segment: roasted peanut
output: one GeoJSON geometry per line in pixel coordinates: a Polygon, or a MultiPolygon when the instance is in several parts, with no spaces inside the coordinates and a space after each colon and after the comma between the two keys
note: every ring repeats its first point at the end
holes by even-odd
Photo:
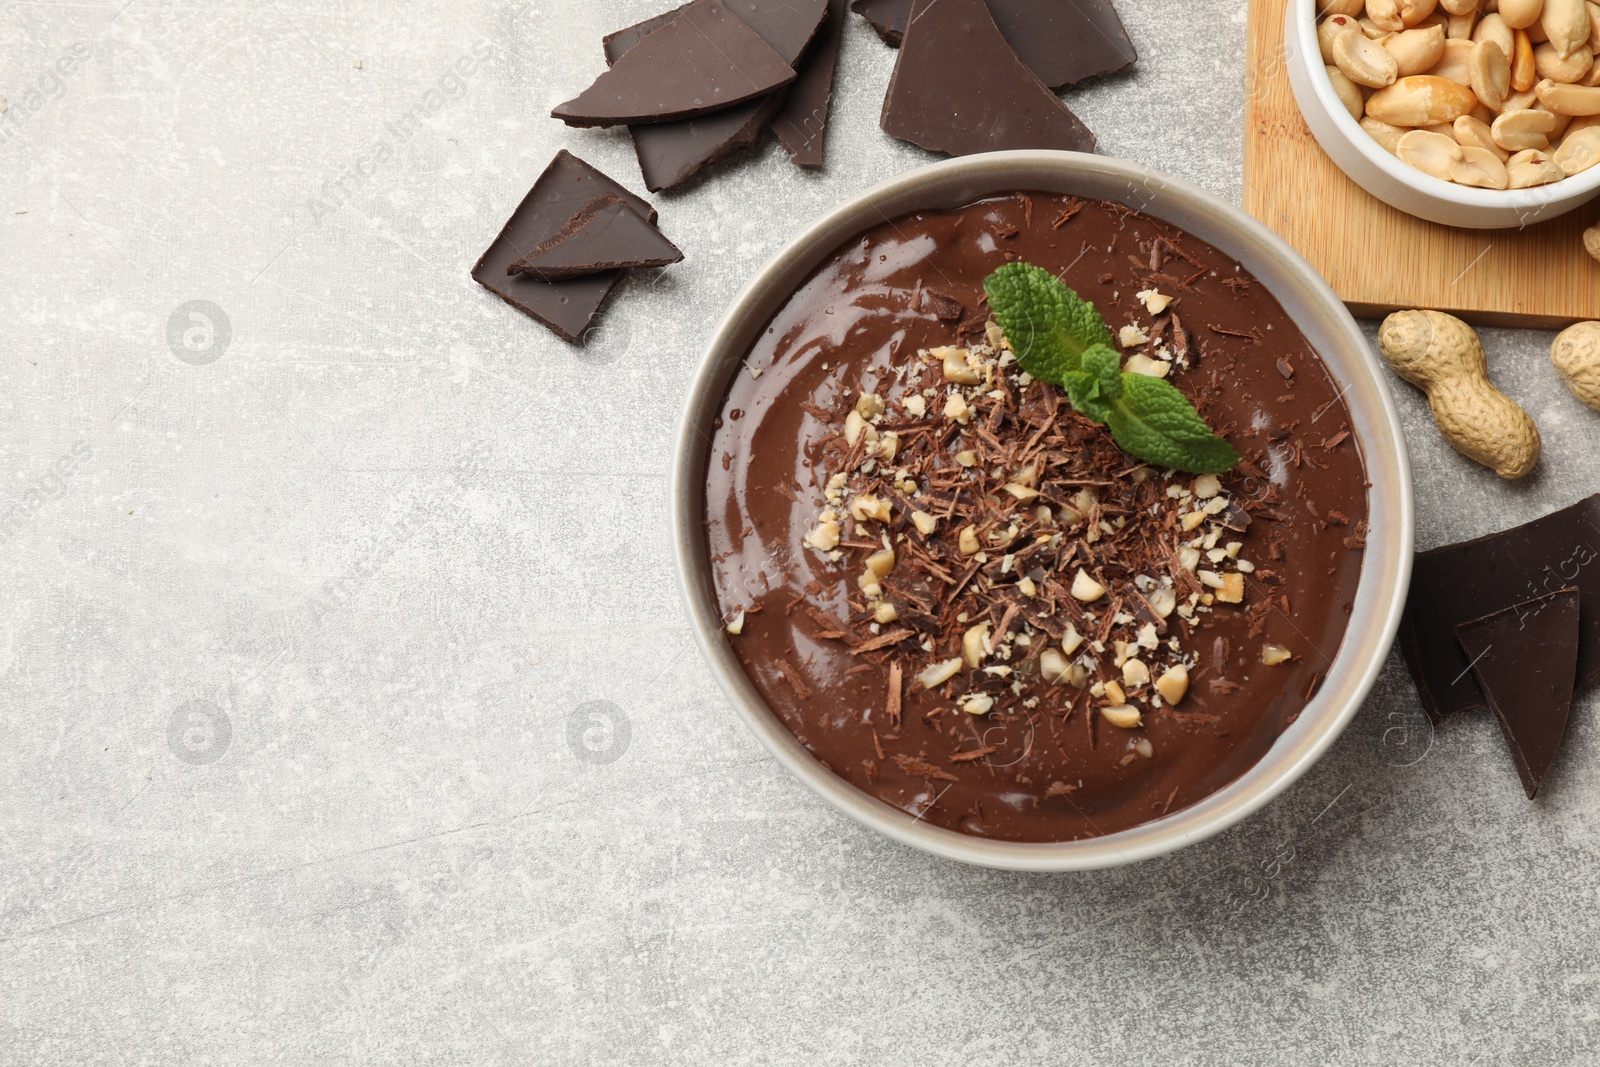
{"type": "Polygon", "coordinates": [[[1323,20],[1318,26],[1318,39],[1320,54],[1325,65],[1333,65],[1335,61],[1332,50],[1334,39],[1342,33],[1351,32],[1359,33],[1359,26],[1354,18],[1344,15],[1335,15],[1323,20]]]}
{"type": "Polygon", "coordinates": [[[1401,0],[1400,11],[1400,17],[1404,26],[1410,28],[1418,27],[1434,16],[1437,6],[1437,0],[1401,0]]]}
{"type": "Polygon", "coordinates": [[[1499,7],[1499,14],[1508,26],[1514,29],[1524,29],[1538,22],[1544,5],[1545,0],[1501,0],[1499,7]]]}
{"type": "Polygon", "coordinates": [[[1600,87],[1588,87],[1561,83],[1547,80],[1538,81],[1535,91],[1540,103],[1552,113],[1574,116],[1586,116],[1600,114],[1600,87]]]}
{"type": "Polygon", "coordinates": [[[1367,0],[1366,7],[1367,18],[1377,27],[1387,32],[1399,32],[1407,28],[1401,16],[1401,0],[1367,0]]]}
{"type": "Polygon", "coordinates": [[[1481,0],[1440,0],[1440,6],[1448,13],[1454,16],[1476,15],[1479,11],[1481,6],[1481,0]]]}
{"type": "Polygon", "coordinates": [[[1497,111],[1503,106],[1509,91],[1511,74],[1508,60],[1495,42],[1486,40],[1475,45],[1469,61],[1469,84],[1478,101],[1497,111]]]}
{"type": "Polygon", "coordinates": [[[1443,77],[1463,85],[1470,85],[1470,61],[1476,42],[1464,40],[1447,40],[1440,59],[1433,69],[1426,73],[1434,76],[1443,77]]]}
{"type": "Polygon", "coordinates": [[[1563,138],[1562,142],[1552,155],[1552,160],[1568,177],[1580,173],[1600,162],[1600,126],[1591,126],[1563,138]]]}
{"type": "Polygon", "coordinates": [[[1503,162],[1509,155],[1493,141],[1490,125],[1473,116],[1469,115],[1457,119],[1452,126],[1452,133],[1456,141],[1463,147],[1474,147],[1488,150],[1503,162]]]}
{"type": "MultiPolygon", "coordinates": [[[[1589,321],[1576,324],[1559,333],[1552,345],[1551,355],[1552,363],[1561,379],[1578,399],[1591,408],[1600,411],[1600,322],[1589,321]]],[[[1590,230],[1584,236],[1588,243],[1590,230]]]]}
{"type": "Polygon", "coordinates": [[[1579,45],[1570,55],[1562,56],[1552,44],[1546,43],[1537,46],[1534,50],[1535,69],[1539,78],[1566,83],[1578,83],[1592,70],[1594,57],[1587,44],[1579,45]]]}
{"type": "Polygon", "coordinates": [[[1491,125],[1491,137],[1498,146],[1509,152],[1545,148],[1549,145],[1548,135],[1555,125],[1555,116],[1542,110],[1525,109],[1503,112],[1491,125]]]}
{"type": "Polygon", "coordinates": [[[1470,113],[1478,102],[1471,89],[1448,79],[1431,75],[1418,75],[1397,80],[1394,84],[1378,90],[1366,102],[1366,112],[1379,120],[1398,126],[1418,127],[1453,121],[1460,116],[1470,113]]]}
{"type": "Polygon", "coordinates": [[[1537,426],[1520,406],[1493,386],[1489,378],[1485,353],[1476,334],[1462,320],[1436,311],[1403,311],[1388,316],[1379,331],[1380,352],[1395,372],[1427,394],[1436,424],[1447,442],[1469,458],[1490,468],[1505,479],[1521,478],[1534,470],[1542,447],[1537,426]]]}
{"type": "Polygon", "coordinates": [[[1509,178],[1506,166],[1498,153],[1479,147],[1458,146],[1450,161],[1449,176],[1451,181],[1467,186],[1500,190],[1508,187],[1509,178]]]}
{"type": "Polygon", "coordinates": [[[1410,29],[1394,35],[1382,43],[1381,47],[1394,58],[1397,68],[1397,77],[1423,74],[1435,67],[1443,56],[1446,37],[1442,26],[1431,26],[1424,28],[1410,29]]]}
{"type": "Polygon", "coordinates": [[[1360,34],[1346,33],[1335,38],[1333,45],[1335,65],[1353,83],[1373,88],[1380,88],[1393,84],[1399,75],[1397,60],[1386,48],[1360,34]]]}
{"type": "Polygon", "coordinates": [[[1335,93],[1351,116],[1358,121],[1363,117],[1364,99],[1360,89],[1336,67],[1327,67],[1327,73],[1335,93]]]}
{"type": "Polygon", "coordinates": [[[1452,137],[1422,130],[1412,130],[1400,138],[1395,153],[1401,161],[1427,174],[1445,181],[1451,180],[1452,163],[1461,146],[1452,137]]]}
{"type": "Polygon", "coordinates": [[[1393,154],[1397,152],[1398,142],[1409,130],[1405,128],[1394,126],[1366,115],[1360,121],[1362,128],[1386,150],[1393,154]]]}
{"type": "Polygon", "coordinates": [[[1532,88],[1537,79],[1537,72],[1533,55],[1533,45],[1527,33],[1521,29],[1514,31],[1514,49],[1510,57],[1511,71],[1511,87],[1518,92],[1525,92],[1532,88]]]}
{"type": "Polygon", "coordinates": [[[1491,40],[1500,46],[1503,53],[1509,57],[1513,54],[1515,45],[1514,34],[1499,13],[1491,13],[1484,16],[1475,27],[1472,40],[1476,43],[1485,40],[1491,40]]]}
{"type": "Polygon", "coordinates": [[[1586,45],[1591,33],[1591,25],[1586,0],[1544,0],[1539,22],[1550,45],[1563,57],[1568,57],[1579,48],[1586,45]]]}
{"type": "Polygon", "coordinates": [[[1319,14],[1326,15],[1358,16],[1364,7],[1364,0],[1318,0],[1317,6],[1319,14]]]}
{"type": "Polygon", "coordinates": [[[1539,150],[1525,150],[1515,154],[1507,161],[1508,189],[1530,188],[1562,180],[1566,175],[1550,158],[1546,152],[1539,150]]]}

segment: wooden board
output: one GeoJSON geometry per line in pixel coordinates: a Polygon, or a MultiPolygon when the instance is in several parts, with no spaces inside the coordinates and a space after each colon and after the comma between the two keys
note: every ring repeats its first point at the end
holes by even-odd
{"type": "Polygon", "coordinates": [[[1397,309],[1437,309],[1482,324],[1558,328],[1579,319],[1600,319],[1600,265],[1584,252],[1580,233],[1600,217],[1600,202],[1591,202],[1559,218],[1519,230],[1462,230],[1419,220],[1380,202],[1347,177],[1321,149],[1302,117],[1292,93],[1283,56],[1284,17],[1289,0],[1250,0],[1244,147],[1244,198],[1246,209],[1277,232],[1306,257],[1359,317],[1378,317],[1397,309]]]}

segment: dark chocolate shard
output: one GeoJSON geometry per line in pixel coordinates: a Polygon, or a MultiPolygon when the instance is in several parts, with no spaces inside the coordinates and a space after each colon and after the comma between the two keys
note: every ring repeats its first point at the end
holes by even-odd
{"type": "Polygon", "coordinates": [[[1528,797],[1534,798],[1556,756],[1566,732],[1578,671],[1580,623],[1580,591],[1571,587],[1456,627],[1459,641],[1501,727],[1528,797]]]}
{"type": "Polygon", "coordinates": [[[682,252],[654,226],[636,213],[617,196],[608,194],[588,203],[555,234],[506,268],[508,273],[525,274],[547,281],[558,281],[621,269],[660,267],[682,261],[682,252]]]}
{"type": "Polygon", "coordinates": [[[891,135],[930,150],[957,155],[1012,149],[1054,149],[1091,152],[1096,138],[1018,57],[1000,33],[982,0],[916,0],[884,105],[880,126],[891,135]]]}
{"type": "MultiPolygon", "coordinates": [[[[1090,77],[1123,69],[1135,62],[1138,55],[1111,0],[987,0],[987,5],[999,29],[1023,61],[1052,89],[1076,84],[1090,77]]],[[[852,9],[864,16],[891,47],[900,46],[914,0],[853,0],[852,9]]]]}
{"type": "Polygon", "coordinates": [[[799,65],[797,79],[789,88],[784,105],[771,122],[772,130],[797,166],[820,167],[824,164],[826,132],[845,17],[845,0],[828,0],[826,22],[799,65]]]}
{"type": "MultiPolygon", "coordinates": [[[[786,97],[780,92],[695,119],[678,122],[630,126],[630,133],[647,187],[654,192],[677,185],[709,165],[722,160],[757,142],[764,127],[778,115],[786,97]]],[[[731,9],[748,23],[787,62],[794,66],[816,36],[827,12],[827,0],[804,0],[798,3],[776,0],[733,0],[731,9]]],[[[607,36],[603,42],[608,64],[614,64],[645,37],[673,20],[686,9],[680,8],[607,36]]]]}
{"type": "Polygon", "coordinates": [[[607,272],[561,282],[546,282],[523,275],[508,275],[505,268],[556,233],[585,205],[606,194],[615,195],[648,222],[657,218],[652,206],[588,164],[563,150],[554,158],[473,269],[471,277],[501,299],[539,321],[569,342],[578,342],[621,275],[617,272],[607,272]]]}
{"type": "Polygon", "coordinates": [[[865,18],[884,41],[892,47],[900,47],[909,18],[913,0],[852,0],[850,9],[865,18]]]}
{"type": "Polygon", "coordinates": [[[772,47],[721,0],[695,0],[669,22],[645,36],[579,96],[556,107],[551,114],[573,126],[610,126],[669,122],[706,114],[769,94],[795,80],[795,71],[772,47]]]}
{"type": "Polygon", "coordinates": [[[1400,635],[1400,645],[1425,707],[1436,722],[1460,711],[1489,706],[1454,633],[1457,626],[1565,588],[1578,587],[1582,599],[1578,669],[1581,684],[1600,680],[1600,494],[1523,526],[1469,542],[1440,548],[1417,555],[1400,635]]]}

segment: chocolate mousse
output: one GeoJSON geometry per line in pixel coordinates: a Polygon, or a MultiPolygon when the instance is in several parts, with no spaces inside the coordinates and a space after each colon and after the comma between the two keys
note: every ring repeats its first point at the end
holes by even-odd
{"type": "Polygon", "coordinates": [[[710,453],[706,524],[714,578],[732,649],[774,713],[827,768],[868,794],[937,827],[1008,841],[1065,841],[1117,832],[1182,809],[1221,789],[1256,763],[1313,698],[1340,648],[1362,567],[1368,505],[1363,460],[1336,382],[1273,296],[1227,255],[1164,223],[1116,204],[1024,192],[885,222],[843,246],[801,285],[752,348],[725,401],[710,453]],[[1009,336],[989,312],[983,283],[1006,263],[1043,267],[1100,311],[1125,374],[1165,378],[1243,458],[1222,474],[1184,473],[1131,457],[1061,389],[1021,370],[1027,339],[1009,336]]]}

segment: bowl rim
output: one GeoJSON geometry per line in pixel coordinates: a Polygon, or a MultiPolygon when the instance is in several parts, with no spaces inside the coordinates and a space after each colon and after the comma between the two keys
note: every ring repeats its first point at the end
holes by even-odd
{"type": "MultiPolygon", "coordinates": [[[[1323,62],[1317,33],[1321,17],[1316,10],[1316,0],[1291,0],[1297,47],[1289,49],[1289,62],[1302,62],[1309,73],[1308,83],[1316,100],[1337,130],[1367,161],[1393,179],[1421,194],[1467,209],[1527,209],[1530,216],[1525,222],[1539,221],[1543,216],[1539,209],[1594,194],[1600,187],[1600,165],[1550,184],[1523,189],[1491,190],[1467,186],[1437,178],[1406,164],[1383,148],[1349,113],[1335,93],[1323,62]]],[[[1296,94],[1297,106],[1305,106],[1296,94]]]]}
{"type": "Polygon", "coordinates": [[[1063,151],[1015,151],[960,157],[908,171],[846,200],[785,243],[736,295],[713,333],[685,398],[673,457],[671,514],[678,584],[696,641],[710,670],[746,725],[788,771],[843,814],[893,840],[944,858],[998,869],[1059,872],[1107,868],[1160,856],[1219,833],[1260,809],[1302,776],[1331,746],[1364,703],[1394,644],[1409,582],[1414,542],[1414,502],[1409,459],[1392,395],[1356,322],[1325,281],[1289,245],[1257,220],[1200,187],[1132,162],[1063,151]],[[1069,842],[1025,843],[990,840],[931,826],[849,784],[822,766],[767,706],[741,667],[724,630],[712,583],[703,519],[711,424],[754,339],[803,280],[847,241],[874,225],[913,211],[953,207],[989,196],[1030,188],[1109,199],[1163,219],[1224,251],[1266,284],[1342,386],[1367,468],[1370,531],[1349,624],[1320,691],[1259,761],[1231,783],[1184,810],[1102,837],[1069,842]],[[1150,208],[1165,198],[1183,221],[1150,208]]]}

